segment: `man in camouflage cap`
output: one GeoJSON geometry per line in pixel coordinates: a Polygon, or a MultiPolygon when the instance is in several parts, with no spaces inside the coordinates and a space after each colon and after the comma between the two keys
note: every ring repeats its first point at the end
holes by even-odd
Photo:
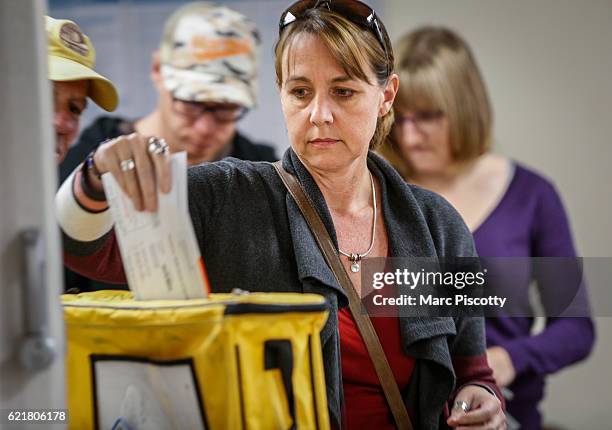
{"type": "MultiPolygon", "coordinates": [[[[96,119],[81,135],[77,144],[72,147],[60,169],[61,182],[94,151],[102,141],[135,132],[145,136],[155,136],[165,139],[171,152],[186,150],[190,164],[213,161],[229,156],[252,161],[276,161],[274,147],[252,142],[237,131],[236,124],[250,109],[256,106],[259,36],[254,24],[243,15],[227,7],[205,2],[193,2],[179,8],[166,21],[159,51],[153,54],[151,77],[159,95],[156,107],[150,114],[133,122],[124,118],[104,116],[96,119]]],[[[66,272],[66,290],[75,292],[93,289],[127,287],[92,282],[71,272],[66,272]]]]}
{"type": "Polygon", "coordinates": [[[185,5],[174,12],[166,21],[159,50],[153,54],[151,77],[159,95],[157,106],[149,115],[135,121],[114,117],[100,117],[82,133],[78,143],[70,151],[61,168],[61,181],[104,140],[135,132],[145,135],[154,135],[166,140],[171,152],[186,150],[189,164],[218,160],[227,156],[256,161],[273,161],[277,159],[274,150],[271,146],[253,143],[237,131],[236,124],[256,103],[258,63],[260,41],[258,31],[252,22],[241,14],[227,7],[208,2],[194,2],[185,5]]]}
{"type": "Polygon", "coordinates": [[[180,100],[225,102],[247,108],[256,106],[256,88],[259,36],[253,24],[242,15],[228,8],[199,3],[192,3],[178,10],[166,23],[160,49],[161,75],[163,84],[170,93],[180,100]]]}

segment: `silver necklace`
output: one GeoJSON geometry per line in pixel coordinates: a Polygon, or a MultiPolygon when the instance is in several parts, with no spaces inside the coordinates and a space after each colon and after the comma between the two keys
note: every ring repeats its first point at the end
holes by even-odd
{"type": "Polygon", "coordinates": [[[377,204],[376,193],[373,178],[371,172],[368,171],[370,176],[372,192],[373,202],[373,208],[374,212],[372,229],[371,242],[368,249],[363,254],[355,253],[347,253],[339,249],[340,254],[346,256],[351,263],[350,270],[351,268],[351,272],[356,273],[360,271],[360,261],[365,257],[372,251],[375,239],[377,219],[377,204]]]}

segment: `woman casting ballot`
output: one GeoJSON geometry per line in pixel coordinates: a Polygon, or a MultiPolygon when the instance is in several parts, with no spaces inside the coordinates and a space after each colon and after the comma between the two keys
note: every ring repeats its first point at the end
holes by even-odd
{"type": "MultiPolygon", "coordinates": [[[[391,371],[387,374],[394,388],[383,389],[375,367],[347,304],[347,295],[326,263],[304,217],[272,164],[229,159],[195,166],[188,171],[190,214],[214,292],[228,292],[237,287],[253,291],[318,293],[327,298],[330,316],[321,333],[329,413],[333,428],[407,428],[408,416],[416,429],[504,429],[506,425],[499,394],[486,359],[482,318],[371,318],[391,371]],[[390,406],[388,399],[399,387],[399,401],[390,406]]],[[[392,104],[398,88],[398,77],[393,71],[393,52],[385,27],[372,9],[359,1],[299,1],[288,8],[281,17],[275,55],[276,77],[290,145],[282,160],[282,167],[296,178],[321,218],[357,294],[361,289],[360,261],[367,257],[434,257],[475,255],[472,237],[456,211],[436,194],[408,185],[386,162],[370,151],[384,140],[393,122],[392,104]]],[[[97,173],[111,172],[139,210],[156,211],[156,186],[166,193],[170,188],[169,159],[162,142],[132,133],[99,146],[90,164],[80,167],[66,180],[57,196],[59,220],[65,235],[66,264],[89,277],[107,281],[126,282],[110,216],[97,173]]]]}

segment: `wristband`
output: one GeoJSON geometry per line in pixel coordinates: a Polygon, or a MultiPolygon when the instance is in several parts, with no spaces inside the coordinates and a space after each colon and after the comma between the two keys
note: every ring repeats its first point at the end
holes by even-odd
{"type": "Polygon", "coordinates": [[[95,151],[97,150],[93,150],[88,156],[85,161],[86,169],[89,171],[99,180],[101,179],[101,175],[96,166],[95,165],[94,159],[95,151]]]}
{"type": "Polygon", "coordinates": [[[107,138],[98,144],[89,154],[86,159],[85,164],[86,169],[89,170],[99,181],[101,178],[101,174],[95,165],[94,156],[98,148],[108,142],[114,139],[110,138],[107,138]]]}

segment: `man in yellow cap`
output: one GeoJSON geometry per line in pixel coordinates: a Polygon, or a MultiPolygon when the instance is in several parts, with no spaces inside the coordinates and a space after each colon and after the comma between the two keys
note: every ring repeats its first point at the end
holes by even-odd
{"type": "Polygon", "coordinates": [[[45,23],[48,41],[48,77],[53,83],[54,109],[54,117],[53,122],[56,135],[56,161],[58,165],[64,158],[70,145],[77,137],[80,116],[87,104],[87,97],[91,98],[94,102],[107,111],[113,111],[118,105],[118,94],[113,84],[106,78],[94,71],[95,59],[95,50],[89,39],[74,22],[67,20],[59,20],[46,16],[45,23]]]}

